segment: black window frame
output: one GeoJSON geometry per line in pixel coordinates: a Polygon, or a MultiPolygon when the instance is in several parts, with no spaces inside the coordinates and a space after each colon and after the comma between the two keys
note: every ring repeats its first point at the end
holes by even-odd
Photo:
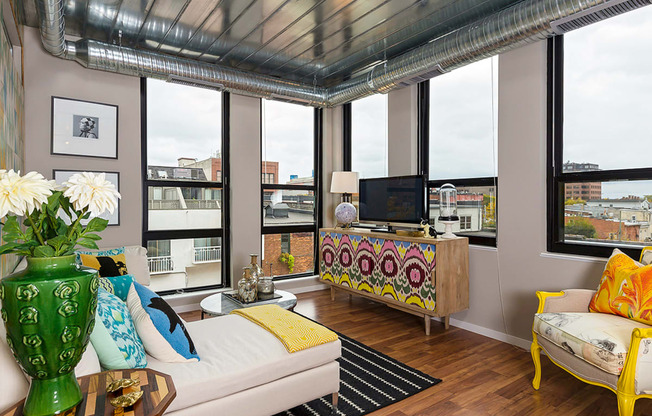
{"type": "MultiPolygon", "coordinates": [[[[289,234],[307,232],[313,233],[313,271],[273,276],[274,281],[286,280],[313,276],[319,273],[319,229],[323,227],[322,210],[323,203],[322,199],[323,185],[321,178],[322,171],[323,114],[323,109],[319,108],[314,108],[313,118],[313,144],[314,180],[313,185],[283,184],[267,184],[263,182],[261,174],[261,184],[260,193],[261,197],[261,238],[269,234],[289,234]],[[264,194],[266,190],[305,190],[313,192],[315,202],[314,207],[314,224],[282,225],[266,226],[264,219],[264,210],[262,206],[264,202],[264,194]]],[[[264,116],[261,103],[261,127],[260,134],[261,158],[260,162],[262,166],[262,150],[263,140],[262,121],[264,116]]]]}
{"type": "Polygon", "coordinates": [[[229,186],[230,164],[230,93],[222,90],[222,115],[221,159],[222,167],[221,181],[167,180],[160,180],[148,179],[147,138],[147,78],[142,76],[140,84],[141,90],[141,164],[143,217],[142,222],[142,246],[147,248],[147,242],[154,240],[169,240],[217,237],[221,238],[222,245],[221,268],[221,283],[217,284],[160,291],[156,292],[161,296],[225,288],[230,286],[230,224],[230,190],[229,186]],[[148,190],[150,186],[155,187],[213,188],[222,190],[222,228],[177,230],[148,230],[148,190]]]}
{"type": "MultiPolygon", "coordinates": [[[[609,258],[614,248],[618,248],[634,259],[639,259],[641,248],[615,243],[588,243],[582,244],[565,242],[563,233],[564,225],[564,210],[565,194],[564,183],[581,184],[589,182],[598,182],[620,180],[652,180],[652,168],[637,168],[563,173],[563,121],[564,117],[563,106],[564,82],[563,78],[564,64],[564,46],[563,34],[549,39],[547,43],[547,191],[547,250],[551,252],[609,258]]],[[[643,241],[641,246],[647,245],[643,241]]]]}
{"type": "Polygon", "coordinates": [[[428,196],[432,189],[441,187],[444,183],[452,183],[458,188],[474,186],[475,187],[483,187],[490,186],[495,188],[495,198],[496,236],[492,237],[476,235],[462,231],[456,232],[456,235],[467,237],[470,244],[493,247],[497,247],[498,229],[498,199],[499,189],[497,176],[491,177],[460,178],[452,179],[430,179],[429,172],[429,147],[430,132],[429,128],[430,100],[430,81],[426,80],[419,83],[417,97],[418,125],[417,129],[418,139],[418,166],[419,174],[423,175],[427,178],[428,196]]]}

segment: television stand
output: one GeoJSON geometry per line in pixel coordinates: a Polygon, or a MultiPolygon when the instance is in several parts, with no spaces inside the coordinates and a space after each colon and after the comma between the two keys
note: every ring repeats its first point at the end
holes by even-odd
{"type": "Polygon", "coordinates": [[[348,229],[327,229],[320,229],[319,254],[320,280],[331,287],[331,294],[334,300],[335,291],[341,291],[366,297],[394,308],[424,318],[426,335],[430,334],[431,317],[443,317],[444,327],[448,328],[450,314],[467,309],[469,304],[468,238],[438,239],[431,238],[399,236],[385,232],[373,232],[348,229]]]}

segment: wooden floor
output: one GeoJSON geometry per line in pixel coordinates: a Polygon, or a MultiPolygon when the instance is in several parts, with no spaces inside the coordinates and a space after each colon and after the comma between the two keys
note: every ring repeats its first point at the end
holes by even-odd
{"type": "MultiPolygon", "coordinates": [[[[541,389],[535,392],[531,385],[533,367],[529,351],[451,326],[449,330],[444,331],[443,325],[433,322],[431,336],[425,336],[423,329],[423,320],[360,297],[349,298],[348,294],[338,293],[335,302],[330,301],[330,292],[325,290],[298,295],[296,311],[426,373],[443,380],[439,385],[375,412],[371,416],[442,415],[556,415],[609,416],[618,415],[615,394],[608,390],[583,383],[551,363],[546,357],[542,357],[543,371],[541,389]]],[[[652,400],[642,399],[637,401],[635,415],[652,415],[652,400]]],[[[199,311],[182,314],[185,320],[199,319],[199,311]]]]}

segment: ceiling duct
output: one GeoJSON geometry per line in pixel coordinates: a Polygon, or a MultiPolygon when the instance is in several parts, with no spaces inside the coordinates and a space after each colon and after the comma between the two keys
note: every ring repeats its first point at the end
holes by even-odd
{"type": "Polygon", "coordinates": [[[286,100],[319,107],[331,107],[377,93],[382,93],[427,79],[479,60],[591,23],[650,4],[650,0],[525,0],[494,14],[458,29],[417,48],[378,64],[369,71],[328,89],[280,79],[231,68],[139,49],[128,48],[85,39],[74,42],[65,40],[65,30],[63,0],[36,0],[43,45],[53,55],[78,62],[88,68],[142,77],[150,77],[166,80],[170,77],[201,85],[220,85],[226,90],[261,97],[278,97],[286,100]]]}
{"type": "Polygon", "coordinates": [[[554,33],[559,35],[606,19],[632,10],[638,8],[652,4],[652,0],[613,0],[579,13],[551,22],[551,26],[554,33]]]}

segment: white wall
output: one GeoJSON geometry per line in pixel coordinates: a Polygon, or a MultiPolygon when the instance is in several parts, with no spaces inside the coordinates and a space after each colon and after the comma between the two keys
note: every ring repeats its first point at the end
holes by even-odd
{"type": "Polygon", "coordinates": [[[142,216],[141,175],[140,90],[138,78],[85,69],[77,63],[53,57],[42,49],[39,30],[25,26],[24,71],[25,95],[25,166],[27,171],[36,170],[51,179],[53,169],[107,171],[120,172],[120,191],[123,197],[120,203],[120,225],[108,227],[102,234],[102,246],[113,246],[141,244],[142,216]],[[118,159],[105,159],[54,155],[50,155],[51,125],[51,96],[58,96],[118,105],[119,109],[118,144],[118,159]]]}
{"type": "MultiPolygon", "coordinates": [[[[499,56],[498,144],[498,248],[470,246],[470,305],[469,310],[452,315],[454,324],[523,345],[522,340],[531,340],[532,318],[538,304],[535,294],[537,290],[557,291],[566,288],[597,288],[605,260],[576,256],[550,254],[546,252],[546,69],[546,42],[539,42],[499,56]]],[[[394,120],[390,112],[390,124],[394,120]]]]}

